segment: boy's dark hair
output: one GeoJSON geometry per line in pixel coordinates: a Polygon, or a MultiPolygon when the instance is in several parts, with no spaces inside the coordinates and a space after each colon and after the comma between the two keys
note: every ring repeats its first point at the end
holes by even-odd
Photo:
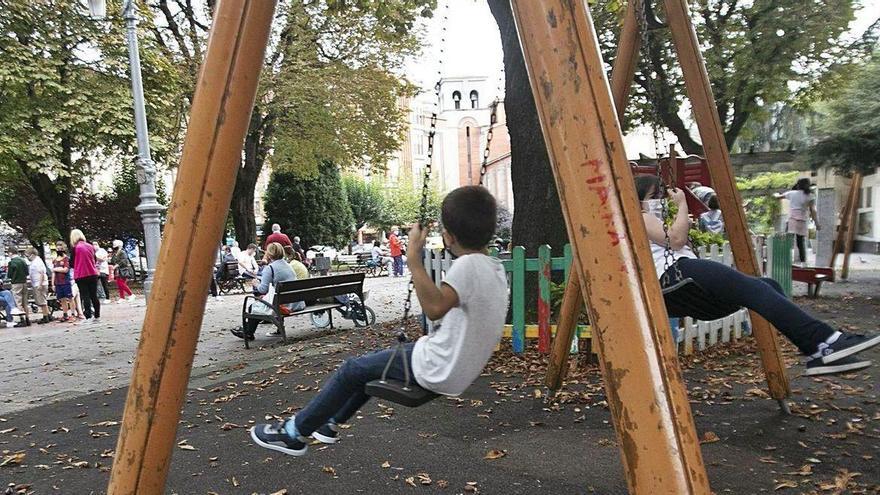
{"type": "Polygon", "coordinates": [[[495,199],[487,189],[481,186],[463,186],[452,191],[444,198],[441,208],[441,220],[445,229],[456,238],[461,245],[468,249],[483,249],[489,244],[494,235],[497,218],[497,204],[495,199]]]}
{"type": "Polygon", "coordinates": [[[706,203],[708,208],[714,210],[720,209],[720,207],[717,196],[716,194],[711,194],[706,203]]]}

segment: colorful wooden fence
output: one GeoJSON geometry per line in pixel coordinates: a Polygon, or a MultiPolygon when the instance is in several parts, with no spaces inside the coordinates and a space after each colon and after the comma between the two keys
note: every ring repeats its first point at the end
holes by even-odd
{"type": "MultiPolygon", "coordinates": [[[[557,329],[550,323],[552,303],[550,284],[554,272],[562,272],[564,281],[568,280],[572,257],[571,245],[565,245],[561,256],[553,258],[551,246],[543,245],[539,249],[537,258],[525,258],[525,247],[517,246],[509,253],[498,255],[508,277],[510,294],[511,324],[505,326],[504,336],[511,338],[513,351],[518,354],[524,351],[526,338],[537,338],[539,352],[549,352],[551,338],[557,329]],[[525,290],[525,281],[528,273],[538,273],[538,293],[528,297],[525,290]],[[526,324],[527,307],[536,303],[538,323],[526,324]]],[[[711,321],[698,321],[691,318],[671,319],[670,323],[681,353],[690,354],[697,350],[703,350],[712,345],[738,339],[751,332],[751,324],[747,310],[741,310],[722,319],[711,321]]],[[[451,267],[453,260],[449,253],[442,254],[439,249],[427,253],[424,261],[437,285],[441,284],[445,272],[451,267]]],[[[729,245],[702,247],[698,250],[699,257],[732,265],[733,259],[729,245]]],[[[589,325],[578,325],[576,338],[590,338],[591,334],[589,325]]],[[[756,242],[756,249],[761,257],[764,248],[762,242],[756,242]]]]}

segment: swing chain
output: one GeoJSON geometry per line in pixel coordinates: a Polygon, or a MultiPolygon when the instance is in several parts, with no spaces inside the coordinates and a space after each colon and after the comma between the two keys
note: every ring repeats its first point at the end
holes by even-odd
{"type": "Polygon", "coordinates": [[[493,128],[497,121],[497,109],[500,101],[497,97],[490,105],[491,112],[489,125],[486,137],[486,144],[483,153],[480,174],[479,185],[484,187],[484,180],[487,170],[490,153],[490,147],[493,137],[493,128]]]}
{"type": "MultiPolygon", "coordinates": [[[[664,154],[668,152],[669,148],[660,129],[660,118],[657,106],[659,99],[658,92],[650,70],[643,75],[645,81],[646,97],[650,111],[653,143],[655,149],[656,165],[655,172],[660,186],[659,197],[661,207],[660,216],[665,241],[664,252],[664,267],[661,286],[670,285],[668,270],[673,266],[678,281],[683,278],[675,259],[671,244],[667,219],[669,210],[666,184],[662,175],[661,161],[664,154]]],[[[650,28],[646,4],[649,0],[636,0],[637,10],[640,32],[642,52],[646,58],[644,67],[648,67],[648,59],[650,38],[649,34],[650,28]]],[[[672,158],[671,153],[667,158],[668,165],[672,167],[672,158]]]]}

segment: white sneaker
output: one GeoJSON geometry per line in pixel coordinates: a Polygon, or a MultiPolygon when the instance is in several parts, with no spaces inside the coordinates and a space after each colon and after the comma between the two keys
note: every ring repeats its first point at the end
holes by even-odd
{"type": "Polygon", "coordinates": [[[107,298],[109,299],[105,299],[104,302],[106,304],[110,304],[112,303],[111,299],[107,298]]]}
{"type": "Polygon", "coordinates": [[[131,295],[127,297],[126,300],[131,301],[135,300],[135,296],[133,295],[131,295]]]}
{"type": "Polygon", "coordinates": [[[74,323],[76,325],[88,325],[92,323],[94,319],[90,318],[84,318],[86,319],[79,320],[74,323]]]}
{"type": "Polygon", "coordinates": [[[8,328],[14,328],[15,324],[15,322],[6,321],[5,323],[5,327],[8,328]]]}

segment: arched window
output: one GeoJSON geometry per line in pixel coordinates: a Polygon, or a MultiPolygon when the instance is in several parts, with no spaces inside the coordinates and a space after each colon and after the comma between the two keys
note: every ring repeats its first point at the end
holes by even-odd
{"type": "Polygon", "coordinates": [[[471,102],[471,108],[474,109],[478,108],[479,104],[479,98],[478,93],[476,90],[472,90],[469,95],[469,98],[471,102]]]}
{"type": "Polygon", "coordinates": [[[457,110],[461,108],[461,93],[458,91],[454,91],[452,94],[452,99],[454,103],[454,108],[457,110]]]}

